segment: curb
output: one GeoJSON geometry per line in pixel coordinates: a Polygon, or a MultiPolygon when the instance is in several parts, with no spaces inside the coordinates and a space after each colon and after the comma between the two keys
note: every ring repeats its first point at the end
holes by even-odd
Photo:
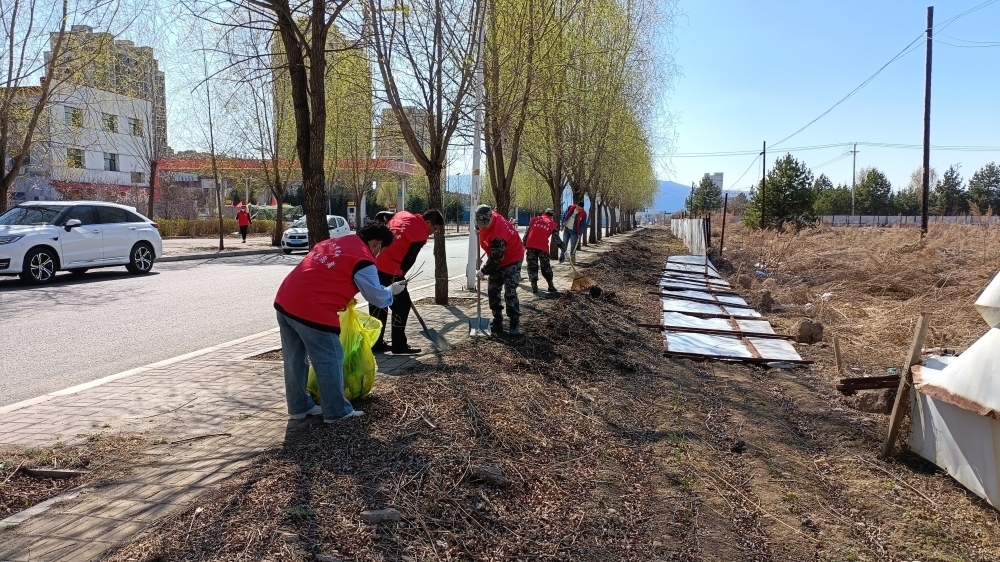
{"type": "Polygon", "coordinates": [[[223,251],[208,253],[170,255],[158,258],[155,261],[160,263],[190,260],[211,259],[217,258],[271,254],[281,253],[281,248],[269,248],[261,250],[237,250],[223,251]]]}

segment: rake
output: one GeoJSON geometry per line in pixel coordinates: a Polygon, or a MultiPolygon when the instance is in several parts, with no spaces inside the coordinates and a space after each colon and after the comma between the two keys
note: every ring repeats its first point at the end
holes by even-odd
{"type": "Polygon", "coordinates": [[[593,279],[587,276],[580,275],[571,260],[570,265],[574,275],[574,278],[570,290],[573,291],[580,291],[589,289],[598,285],[593,279]]]}

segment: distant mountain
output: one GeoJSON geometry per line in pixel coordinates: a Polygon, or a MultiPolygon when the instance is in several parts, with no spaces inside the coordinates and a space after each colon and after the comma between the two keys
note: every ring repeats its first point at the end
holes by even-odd
{"type": "Polygon", "coordinates": [[[659,181],[659,192],[656,197],[650,211],[655,212],[672,212],[679,211],[684,209],[685,199],[690,195],[691,187],[671,181],[659,181]]]}

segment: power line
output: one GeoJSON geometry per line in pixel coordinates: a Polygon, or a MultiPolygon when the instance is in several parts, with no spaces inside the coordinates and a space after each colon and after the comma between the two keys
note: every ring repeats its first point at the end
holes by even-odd
{"type": "Polygon", "coordinates": [[[774,144],[776,146],[788,140],[802,132],[828,114],[841,104],[849,99],[873,80],[886,68],[895,61],[909,53],[912,47],[923,37],[924,33],[922,31],[913,41],[858,86],[828,109],[799,129],[790,135],[774,144]]]}
{"type": "MultiPolygon", "coordinates": [[[[702,153],[698,152],[669,154],[664,156],[674,158],[697,158],[742,156],[759,154],[760,150],[706,152],[702,153]]],[[[1000,152],[1000,146],[974,146],[952,145],[932,145],[930,149],[940,151],[1000,152]]],[[[818,150],[840,147],[847,147],[856,143],[844,142],[810,146],[788,148],[780,150],[785,153],[818,150]]],[[[858,145],[879,148],[902,149],[922,149],[922,145],[898,143],[868,142],[857,142],[858,145]]]]}
{"type": "MultiPolygon", "coordinates": [[[[867,79],[828,109],[799,129],[790,135],[772,145],[777,146],[802,132],[813,124],[821,119],[850,98],[872,81],[886,68],[895,61],[905,56],[920,46],[918,42],[925,36],[926,30],[924,30],[911,42],[867,79]]],[[[956,21],[961,18],[995,3],[1000,0],[988,0],[939,24],[942,31],[956,21]]],[[[938,31],[938,26],[934,26],[936,31],[938,31]]]]}
{"type": "Polygon", "coordinates": [[[750,164],[744,172],[732,185],[738,185],[739,183],[747,173],[754,165],[760,158],[760,153],[758,152],[756,157],[750,164]]]}
{"type": "Polygon", "coordinates": [[[967,43],[977,44],[990,45],[990,46],[1000,44],[1000,41],[982,41],[968,40],[955,37],[945,34],[939,34],[942,36],[950,39],[956,41],[967,43]]]}

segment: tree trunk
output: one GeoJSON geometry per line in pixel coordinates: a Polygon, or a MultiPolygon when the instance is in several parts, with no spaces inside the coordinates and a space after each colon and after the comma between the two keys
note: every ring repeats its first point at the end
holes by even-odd
{"type": "Polygon", "coordinates": [[[158,161],[154,159],[150,161],[149,188],[147,210],[147,218],[152,220],[154,217],[155,191],[155,177],[156,179],[158,161]]]}
{"type": "Polygon", "coordinates": [[[279,180],[275,180],[274,186],[272,188],[272,194],[276,201],[276,211],[275,226],[272,235],[271,245],[275,247],[280,247],[283,230],[283,202],[284,188],[279,180]]]}
{"type": "Polygon", "coordinates": [[[599,207],[596,201],[596,195],[591,192],[587,194],[591,202],[591,219],[589,222],[589,237],[585,234],[584,239],[589,238],[589,244],[597,244],[597,222],[595,215],[599,215],[599,207]]]}
{"type": "MultiPolygon", "coordinates": [[[[552,201],[552,208],[554,212],[554,218],[559,226],[559,233],[561,237],[562,210],[561,206],[562,200],[562,194],[564,189],[559,179],[549,177],[546,181],[549,188],[552,201]]],[[[559,252],[558,245],[550,239],[550,259],[558,259],[559,252]]]]}
{"type": "MultiPolygon", "coordinates": [[[[438,229],[434,235],[434,247],[433,251],[435,279],[435,303],[439,305],[449,305],[448,284],[448,269],[444,229],[438,229]]],[[[428,209],[442,210],[442,194],[441,169],[433,167],[427,171],[428,187],[428,209]]]]}

